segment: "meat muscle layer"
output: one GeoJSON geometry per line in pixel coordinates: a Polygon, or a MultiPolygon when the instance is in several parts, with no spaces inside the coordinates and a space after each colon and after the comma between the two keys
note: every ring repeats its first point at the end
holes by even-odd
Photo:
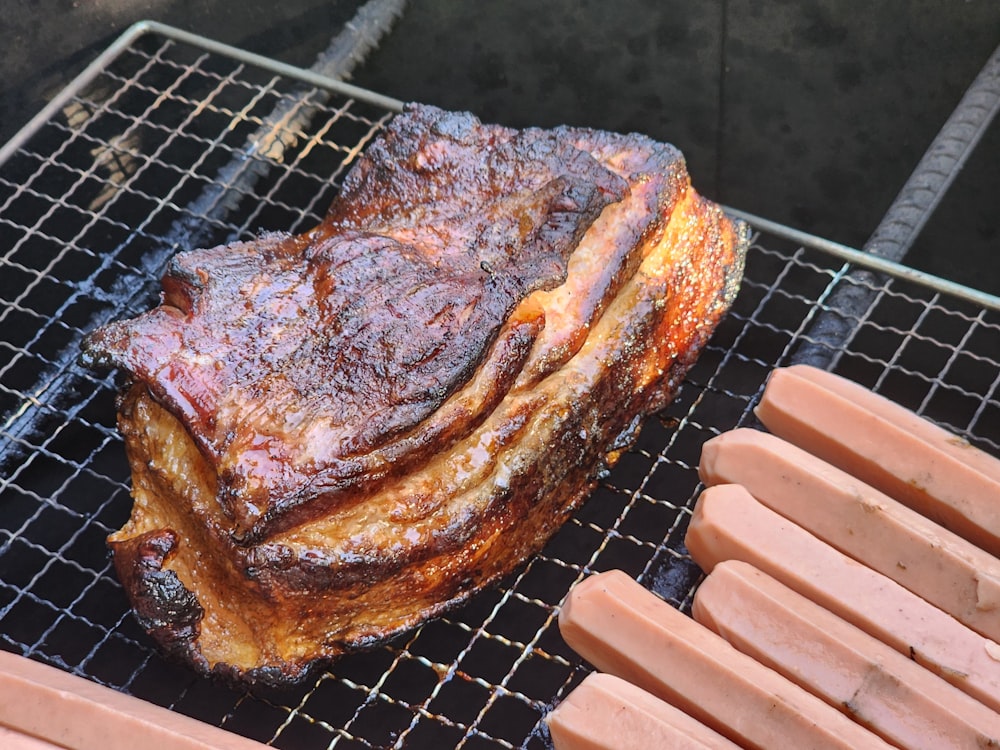
{"type": "Polygon", "coordinates": [[[470,115],[411,104],[359,158],[322,224],[302,235],[267,234],[249,242],[180,253],[166,270],[161,305],[135,319],[108,324],[84,341],[84,361],[95,367],[119,366],[129,379],[119,401],[119,423],[133,471],[134,508],[128,524],[110,537],[116,567],[140,621],[164,648],[205,671],[269,684],[296,681],[312,665],[390,637],[462,601],[536,552],[592,488],[598,475],[634,437],[641,417],[664,407],[734,296],[742,273],[747,231],[693,191],[680,152],[645,137],[569,128],[516,130],[483,124],[470,115]]]}

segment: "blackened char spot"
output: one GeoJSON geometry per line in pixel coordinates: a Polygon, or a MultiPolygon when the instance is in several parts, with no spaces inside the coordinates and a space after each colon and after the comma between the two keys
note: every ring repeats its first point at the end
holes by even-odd
{"type": "Polygon", "coordinates": [[[177,543],[177,535],[171,529],[158,529],[121,542],[113,542],[116,569],[124,587],[130,592],[135,617],[141,626],[171,654],[189,659],[195,656],[195,645],[204,611],[195,594],[186,588],[175,572],[162,568],[177,543]]]}

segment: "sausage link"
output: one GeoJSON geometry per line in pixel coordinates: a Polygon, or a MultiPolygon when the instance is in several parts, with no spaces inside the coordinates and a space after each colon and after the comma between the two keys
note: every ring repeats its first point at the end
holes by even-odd
{"type": "Polygon", "coordinates": [[[793,683],[740,652],[716,634],[664,602],[621,571],[610,571],[592,576],[575,585],[559,614],[560,631],[567,644],[600,670],[619,676],[673,705],[745,748],[768,750],[776,748],[889,748],[887,743],[793,683]]]}

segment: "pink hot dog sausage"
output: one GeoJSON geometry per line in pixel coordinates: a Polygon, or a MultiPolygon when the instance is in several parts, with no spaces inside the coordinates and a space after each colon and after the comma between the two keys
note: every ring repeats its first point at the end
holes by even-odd
{"type": "Polygon", "coordinates": [[[756,413],[768,430],[871,485],[993,554],[1000,554],[1000,462],[917,415],[859,385],[813,367],[799,365],[773,370],[756,413]]]}
{"type": "Polygon", "coordinates": [[[876,639],[746,563],[732,560],[718,564],[696,592],[693,612],[696,619],[724,637],[734,646],[841,710],[894,745],[912,750],[974,750],[1000,746],[1000,716],[876,639]]]}
{"type": "Polygon", "coordinates": [[[855,559],[881,572],[988,638],[1000,641],[1000,560],[835,467],[774,436],[751,429],[743,428],[724,433],[704,443],[698,472],[707,486],[727,483],[742,484],[757,500],[855,559]]]}
{"type": "Polygon", "coordinates": [[[0,726],[0,748],[7,750],[64,750],[62,747],[26,734],[0,726]]]}
{"type": "Polygon", "coordinates": [[[0,651],[0,725],[40,738],[71,750],[134,750],[137,746],[160,750],[262,750],[263,745],[213,726],[97,684],[41,663],[4,651],[0,651]]]}
{"type": "Polygon", "coordinates": [[[609,674],[595,673],[588,676],[546,719],[556,750],[644,750],[648,748],[669,748],[677,750],[739,750],[738,746],[673,706],[622,679],[609,674]]]}
{"type": "Polygon", "coordinates": [[[880,395],[861,385],[839,375],[808,365],[794,365],[780,369],[812,382],[831,392],[863,405],[866,410],[902,427],[925,442],[932,445],[996,481],[1000,481],[1000,460],[971,445],[965,440],[915,413],[909,409],[880,395]]]}
{"type": "Polygon", "coordinates": [[[733,559],[747,562],[903,654],[991,708],[1000,711],[1000,645],[974,631],[889,578],[847,556],[754,499],[741,485],[719,485],[706,489],[698,500],[684,541],[692,557],[707,573],[724,560],[733,559]]]}
{"type": "Polygon", "coordinates": [[[762,750],[789,748],[888,748],[884,741],[806,691],[740,652],[714,633],[664,602],[621,571],[611,571],[588,577],[574,587],[559,614],[560,631],[568,644],[597,668],[619,676],[675,706],[742,746],[762,750]]]}

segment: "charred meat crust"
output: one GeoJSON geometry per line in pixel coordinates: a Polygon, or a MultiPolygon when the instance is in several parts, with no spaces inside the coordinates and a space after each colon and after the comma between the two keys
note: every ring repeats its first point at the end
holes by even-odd
{"type": "Polygon", "coordinates": [[[132,321],[109,324],[86,339],[84,361],[124,368],[130,381],[120,401],[119,422],[133,470],[135,505],[128,525],[109,539],[118,571],[141,622],[164,648],[204,672],[248,683],[287,684],[347,651],[378,643],[448,609],[510,572],[542,547],[636,434],[642,417],[666,406],[739,287],[747,231],[692,190],[679,151],[646,138],[568,128],[518,131],[481,124],[471,116],[415,106],[394,120],[351,172],[323,224],[302,236],[266,235],[253,242],[180,254],[167,272],[162,305],[132,321]]]}
{"type": "MultiPolygon", "coordinates": [[[[477,126],[470,116],[417,107],[394,120],[385,137],[372,145],[347,179],[325,222],[304,236],[268,235],[261,240],[177,255],[165,276],[163,304],[143,317],[102,327],[84,342],[84,361],[121,367],[146,383],[157,398],[181,415],[203,450],[218,466],[221,500],[248,542],[279,528],[313,502],[324,503],[331,491],[368,482],[369,475],[357,460],[429,419],[474,373],[515,308],[534,290],[557,287],[566,277],[568,259],[584,233],[609,203],[621,200],[628,189],[626,181],[548,130],[513,131],[495,126],[477,126]]],[[[396,454],[395,466],[408,457],[396,454]]]]}
{"type": "Polygon", "coordinates": [[[130,595],[134,615],[139,623],[161,646],[166,653],[186,659],[198,658],[196,643],[200,621],[205,613],[195,595],[185,587],[175,572],[164,568],[164,564],[177,544],[177,534],[168,528],[145,533],[122,542],[115,549],[114,562],[119,579],[130,595]]]}

